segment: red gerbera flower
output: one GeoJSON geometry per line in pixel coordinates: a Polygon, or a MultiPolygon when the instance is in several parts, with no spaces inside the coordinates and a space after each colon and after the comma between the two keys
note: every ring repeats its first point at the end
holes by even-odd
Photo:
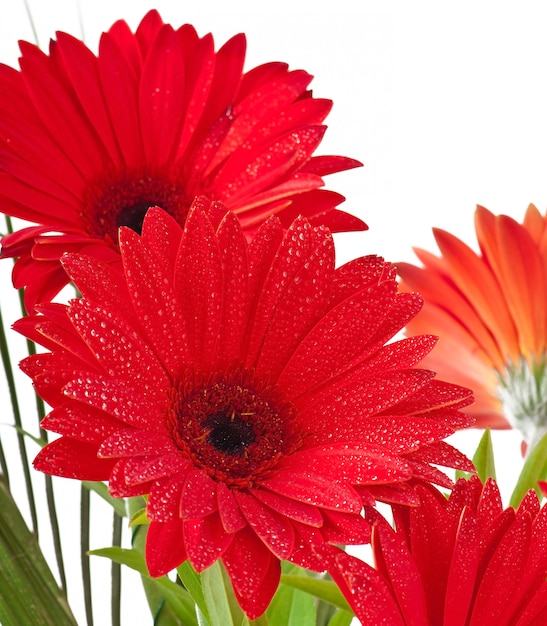
{"type": "Polygon", "coordinates": [[[397,533],[379,515],[373,531],[373,547],[377,571],[355,558],[343,553],[336,554],[331,573],[364,624],[388,624],[392,626],[541,626],[547,623],[547,506],[540,507],[536,492],[530,490],[517,510],[510,508],[503,510],[497,484],[489,478],[484,486],[475,475],[469,481],[459,480],[448,499],[432,486],[420,487],[421,506],[396,511],[397,533]]]}
{"type": "Polygon", "coordinates": [[[13,276],[15,287],[27,286],[26,302],[29,309],[37,302],[49,301],[68,280],[58,261],[64,251],[84,251],[106,260],[117,260],[117,227],[127,225],[139,232],[146,209],[159,205],[182,224],[193,197],[202,194],[222,202],[239,216],[246,232],[251,235],[270,214],[277,214],[287,227],[298,214],[305,214],[311,222],[328,226],[333,231],[366,229],[362,221],[334,208],[345,199],[338,194],[322,189],[324,175],[362,165],[354,160],[337,156],[312,157],[326,129],[323,122],[333,102],[314,98],[308,88],[312,77],[303,70],[290,71],[285,63],[267,63],[242,74],[246,47],[244,35],[237,35],[215,53],[212,35],[200,38],[189,24],[176,30],[163,22],[155,10],[145,16],[134,35],[122,20],[101,36],[97,57],[80,41],[63,32],[51,43],[49,57],[32,44],[21,42],[20,71],[0,64],[0,209],[3,213],[38,224],[3,238],[3,257],[19,257],[13,276]]]}
{"type": "Polygon", "coordinates": [[[477,401],[469,410],[477,419],[477,426],[501,428],[516,426],[522,431],[526,440],[531,443],[545,432],[545,407],[547,399],[547,299],[547,219],[531,204],[522,224],[505,215],[496,216],[482,206],[477,208],[475,221],[480,253],[475,252],[454,236],[439,229],[433,230],[442,255],[438,257],[422,250],[415,250],[423,264],[422,269],[406,263],[397,264],[403,280],[402,289],[419,290],[425,300],[424,312],[409,325],[409,332],[429,332],[440,336],[438,347],[426,358],[426,363],[443,377],[472,388],[477,401]]]}
{"type": "Polygon", "coordinates": [[[431,336],[415,337],[384,345],[422,306],[418,294],[398,294],[394,268],[377,257],[362,257],[335,270],[331,233],[299,217],[286,232],[275,216],[263,224],[249,245],[235,216],[202,200],[191,207],[184,230],[164,211],[151,208],[143,222],[142,235],[123,227],[119,235],[123,272],[93,257],[72,254],[64,257],[63,266],[84,297],[65,305],[51,303],[40,306],[40,314],[21,319],[15,328],[51,351],[24,359],[22,369],[33,378],[36,391],[54,408],[42,425],[62,436],[45,447],[35,460],[35,467],[47,473],[88,480],[108,480],[111,494],[122,497],[147,493],[148,533],[146,559],[152,576],[162,575],[187,558],[200,571],[222,557],[244,611],[252,618],[264,612],[279,582],[279,559],[290,559],[307,567],[323,568],[311,546],[327,543],[361,543],[369,541],[369,526],[361,515],[363,503],[373,505],[376,499],[408,503],[417,500],[407,481],[412,477],[451,485],[446,476],[429,463],[472,469],[471,463],[441,439],[471,422],[459,409],[470,401],[469,390],[433,380],[434,373],[413,367],[436,342],[431,336]]]}

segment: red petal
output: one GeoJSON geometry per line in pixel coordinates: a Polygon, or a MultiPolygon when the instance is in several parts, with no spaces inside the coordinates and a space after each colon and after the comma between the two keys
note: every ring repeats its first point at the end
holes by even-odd
{"type": "Polygon", "coordinates": [[[218,513],[213,513],[205,517],[198,519],[183,521],[183,527],[184,539],[189,560],[197,571],[201,571],[213,564],[218,559],[222,557],[232,541],[234,535],[225,532],[219,517],[218,513]]]}
{"type": "Polygon", "coordinates": [[[119,458],[123,457],[142,456],[156,456],[176,453],[177,449],[169,437],[156,434],[150,432],[133,429],[124,429],[115,433],[103,442],[98,451],[99,455],[104,458],[113,457],[119,458]]]}
{"type": "Polygon", "coordinates": [[[292,471],[279,471],[274,475],[262,481],[261,486],[274,492],[295,500],[328,509],[357,513],[361,510],[362,506],[360,498],[353,488],[349,485],[336,483],[331,480],[315,475],[311,476],[304,472],[300,473],[292,471]]]}
{"type": "Polygon", "coordinates": [[[467,622],[472,603],[472,599],[475,588],[478,563],[478,545],[479,539],[478,535],[476,517],[467,507],[462,514],[457,534],[447,579],[444,621],[444,626],[458,626],[467,622]]]}
{"type": "Polygon", "coordinates": [[[294,471],[319,476],[324,479],[329,479],[353,484],[384,483],[396,482],[410,478],[411,474],[410,468],[404,460],[389,452],[385,447],[368,444],[356,444],[351,442],[334,445],[317,447],[299,451],[282,461],[280,469],[287,471],[294,471]]]}
{"type": "Polygon", "coordinates": [[[179,513],[180,509],[180,500],[185,479],[186,473],[180,473],[169,477],[158,480],[152,483],[146,506],[147,516],[151,521],[165,522],[177,519],[180,519],[179,513]]]}
{"type": "MultiPolygon", "coordinates": [[[[350,604],[361,624],[389,624],[389,626],[406,626],[406,621],[402,618],[395,600],[388,585],[382,577],[368,565],[345,553],[341,553],[336,557],[334,565],[329,566],[329,572],[350,604]]],[[[423,622],[420,626],[427,626],[427,622],[423,622]]]]}
{"type": "Polygon", "coordinates": [[[103,481],[108,479],[115,462],[109,459],[99,459],[97,455],[97,445],[83,442],[66,437],[62,437],[45,446],[38,454],[33,462],[34,469],[48,474],[81,480],[98,481],[103,481]]]}
{"type": "Polygon", "coordinates": [[[217,483],[210,478],[202,469],[193,469],[187,474],[180,504],[180,515],[183,520],[189,520],[197,518],[202,518],[217,510],[217,483]]]}
{"type": "Polygon", "coordinates": [[[280,559],[288,559],[292,552],[294,546],[295,536],[294,530],[292,524],[289,520],[263,504],[250,494],[243,492],[236,492],[236,498],[243,514],[246,518],[249,524],[257,535],[274,554],[280,559]]]}
{"type": "Polygon", "coordinates": [[[247,524],[246,520],[240,510],[232,490],[228,489],[224,483],[218,483],[217,490],[217,500],[219,513],[223,526],[228,533],[234,533],[244,528],[247,524]]]}
{"type": "Polygon", "coordinates": [[[247,244],[238,219],[233,213],[227,213],[217,232],[219,247],[222,252],[223,266],[223,285],[222,306],[220,326],[222,330],[219,338],[218,353],[221,362],[229,362],[233,360],[235,354],[241,354],[244,337],[247,329],[250,300],[248,289],[248,279],[247,244]]]}
{"type": "Polygon", "coordinates": [[[179,518],[175,520],[166,522],[158,522],[152,521],[148,528],[145,556],[147,565],[149,572],[152,577],[161,577],[177,567],[187,558],[183,540],[182,522],[179,518]]]}
{"type": "Polygon", "coordinates": [[[192,350],[193,360],[197,366],[210,364],[215,357],[220,333],[222,284],[222,262],[215,234],[207,216],[196,206],[189,211],[177,261],[175,281],[175,290],[186,324],[188,335],[188,342],[192,350]]]}
{"type": "Polygon", "coordinates": [[[58,406],[41,420],[41,427],[47,430],[82,441],[95,444],[100,444],[108,437],[117,431],[126,427],[123,423],[103,412],[77,402],[69,401],[58,406]]]}
{"type": "Polygon", "coordinates": [[[376,568],[389,584],[402,613],[405,617],[405,626],[419,626],[428,624],[426,600],[420,574],[405,542],[389,526],[384,520],[379,517],[373,531],[373,546],[376,568]]]}
{"type": "MultiPolygon", "coordinates": [[[[180,372],[190,358],[187,340],[187,333],[180,308],[172,289],[173,277],[167,273],[169,266],[161,259],[155,256],[140,237],[131,228],[121,228],[119,235],[120,248],[128,287],[134,308],[140,323],[146,332],[149,344],[154,347],[171,374],[180,372]]],[[[157,212],[153,212],[150,217],[154,221],[158,219],[157,212]]]]}
{"type": "Polygon", "coordinates": [[[323,518],[321,513],[318,508],[293,499],[284,497],[269,491],[259,489],[253,491],[253,496],[264,503],[270,508],[289,518],[307,525],[319,528],[323,523],[323,518]]]}
{"type": "Polygon", "coordinates": [[[280,577],[280,563],[256,536],[254,532],[247,528],[237,534],[223,557],[223,561],[234,588],[239,603],[243,610],[250,619],[256,619],[266,610],[278,586],[280,577]]]}

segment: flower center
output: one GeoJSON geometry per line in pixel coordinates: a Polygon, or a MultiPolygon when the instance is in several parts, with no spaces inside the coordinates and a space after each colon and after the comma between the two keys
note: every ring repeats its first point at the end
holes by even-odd
{"type": "Polygon", "coordinates": [[[294,410],[275,387],[258,383],[249,372],[235,370],[230,373],[217,374],[207,381],[188,385],[186,381],[173,392],[171,406],[167,419],[167,425],[177,447],[194,462],[196,466],[205,471],[214,479],[241,488],[247,488],[266,476],[279,460],[296,449],[301,443],[293,428],[294,410]]]}
{"type": "Polygon", "coordinates": [[[119,172],[115,175],[110,174],[99,179],[89,186],[85,195],[81,215],[89,233],[99,237],[108,237],[112,242],[117,243],[117,234],[119,226],[127,226],[140,234],[145,214],[150,207],[158,206],[164,209],[180,223],[184,222],[190,203],[180,183],[168,177],[140,172],[119,172]]]}
{"type": "Polygon", "coordinates": [[[255,440],[255,434],[251,425],[233,412],[230,415],[221,413],[213,414],[207,417],[204,422],[205,428],[210,428],[210,432],[207,436],[208,443],[221,452],[231,455],[242,454],[247,447],[255,440]]]}
{"type": "Polygon", "coordinates": [[[529,362],[522,358],[517,365],[509,364],[500,376],[500,384],[498,388],[498,392],[508,418],[512,426],[520,430],[529,446],[534,445],[537,441],[547,430],[547,357],[529,362]]]}

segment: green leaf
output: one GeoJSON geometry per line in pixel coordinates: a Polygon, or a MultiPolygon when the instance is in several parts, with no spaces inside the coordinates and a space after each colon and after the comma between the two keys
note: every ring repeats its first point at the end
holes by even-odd
{"type": "Polygon", "coordinates": [[[281,585],[276,593],[267,613],[270,626],[315,626],[316,622],[316,614],[314,597],[308,593],[299,590],[285,585],[281,585]]]}
{"type": "Polygon", "coordinates": [[[527,457],[510,500],[510,506],[517,508],[522,500],[527,491],[531,488],[535,489],[541,498],[541,493],[538,487],[538,480],[545,480],[547,477],[547,435],[546,433],[529,453],[527,457]]]}
{"type": "Polygon", "coordinates": [[[40,550],[36,537],[28,529],[25,522],[4,483],[0,480],[0,623],[4,626],[76,626],[76,622],[72,614],[64,595],[58,586],[40,550]]]}
{"type": "Polygon", "coordinates": [[[354,618],[354,614],[344,610],[338,610],[331,619],[328,626],[350,626],[354,618]]]}
{"type": "Polygon", "coordinates": [[[473,462],[477,470],[477,474],[483,484],[487,478],[496,478],[493,449],[490,429],[488,428],[484,431],[476,451],[473,457],[473,462]]]}
{"type": "Polygon", "coordinates": [[[228,593],[233,591],[227,588],[221,569],[221,563],[217,560],[216,562],[201,573],[201,580],[204,597],[208,611],[210,626],[233,626],[233,621],[228,597],[228,593]]]}
{"type": "Polygon", "coordinates": [[[332,581],[313,577],[302,576],[291,574],[281,574],[281,583],[295,589],[299,589],[305,592],[323,600],[337,607],[351,612],[349,605],[336,584],[332,581]]]}
{"type": "Polygon", "coordinates": [[[194,602],[187,590],[172,581],[166,576],[159,578],[153,578],[149,576],[144,557],[141,552],[135,549],[127,549],[115,547],[111,547],[90,551],[90,555],[106,557],[116,562],[129,567],[135,570],[150,581],[153,586],[155,584],[174,614],[181,622],[185,626],[198,626],[194,602]]]}
{"type": "Polygon", "coordinates": [[[206,620],[209,621],[208,609],[205,600],[201,581],[201,577],[192,567],[188,561],[184,561],[177,569],[178,576],[206,620]]]}
{"type": "Polygon", "coordinates": [[[102,482],[82,481],[82,484],[88,489],[96,493],[104,500],[111,505],[120,517],[126,517],[127,513],[124,499],[112,497],[108,491],[108,488],[106,484],[102,482]]]}

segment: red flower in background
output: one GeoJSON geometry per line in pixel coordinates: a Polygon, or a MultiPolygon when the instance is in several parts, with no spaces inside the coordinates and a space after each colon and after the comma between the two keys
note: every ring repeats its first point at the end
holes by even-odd
{"type": "Polygon", "coordinates": [[[161,206],[182,225],[193,197],[202,194],[220,201],[237,214],[249,236],[270,214],[277,214],[286,227],[300,213],[308,217],[312,223],[327,225],[333,232],[366,228],[362,221],[334,208],[345,199],[339,194],[321,189],[324,175],[362,165],[354,160],[337,156],[312,156],[326,131],[323,122],[333,104],[328,100],[313,98],[308,86],[312,77],[303,70],[289,71],[286,63],[267,63],[244,73],[245,37],[238,34],[215,53],[212,35],[199,38],[192,26],[186,25],[176,30],[163,22],[155,10],[145,16],[134,35],[122,20],[101,36],[97,57],[80,41],[63,32],[51,43],[49,57],[32,44],[21,43],[20,71],[0,64],[0,210],[5,214],[38,224],[3,238],[3,257],[20,257],[12,275],[16,288],[27,286],[26,305],[30,311],[35,303],[48,301],[69,281],[58,261],[64,251],[83,251],[108,261],[117,261],[117,228],[124,224],[139,232],[145,212],[151,206],[161,206]]]}
{"type": "Polygon", "coordinates": [[[377,513],[372,542],[377,570],[347,554],[338,553],[331,567],[332,574],[363,624],[388,624],[392,626],[542,626],[547,623],[547,506],[541,508],[535,492],[530,491],[516,511],[512,508],[503,510],[497,484],[489,478],[483,487],[476,475],[468,481],[459,480],[448,499],[432,486],[419,486],[421,506],[396,510],[396,533],[377,513]]]}
{"type": "Polygon", "coordinates": [[[531,204],[521,225],[506,215],[495,216],[485,208],[478,207],[475,218],[480,254],[476,253],[453,235],[438,229],[433,230],[441,252],[440,258],[422,250],[415,251],[423,264],[422,268],[403,263],[397,265],[403,279],[402,288],[421,292],[425,301],[423,313],[409,324],[409,333],[433,333],[440,337],[438,347],[426,358],[425,363],[443,377],[473,389],[477,401],[469,410],[477,419],[477,427],[503,427],[518,426],[529,443],[545,431],[545,406],[547,399],[546,355],[547,344],[547,219],[531,204]]]}
{"type": "Polygon", "coordinates": [[[66,271],[83,295],[68,306],[51,303],[40,306],[40,314],[20,319],[15,328],[49,350],[23,360],[22,369],[32,377],[37,392],[53,407],[42,426],[62,436],[41,450],[34,467],[48,473],[86,480],[108,480],[111,494],[122,497],[148,493],[147,511],[150,521],[145,559],[153,576],[163,575],[187,558],[200,571],[222,557],[244,611],[252,618],[263,613],[278,585],[281,559],[290,559],[308,568],[324,569],[313,547],[368,542],[371,530],[361,513],[363,505],[372,506],[376,499],[407,504],[418,502],[410,478],[450,485],[448,478],[431,464],[470,469],[472,464],[441,439],[472,422],[460,409],[471,401],[469,390],[433,380],[434,373],[414,367],[436,342],[428,335],[386,344],[422,307],[418,294],[398,294],[394,268],[377,257],[361,257],[335,270],[332,236],[300,217],[285,231],[277,218],[269,218],[248,245],[236,216],[202,200],[191,207],[184,231],[164,210],[152,209],[145,218],[141,236],[127,227],[119,230],[123,271],[94,257],[71,254],[62,259],[66,271]]]}

